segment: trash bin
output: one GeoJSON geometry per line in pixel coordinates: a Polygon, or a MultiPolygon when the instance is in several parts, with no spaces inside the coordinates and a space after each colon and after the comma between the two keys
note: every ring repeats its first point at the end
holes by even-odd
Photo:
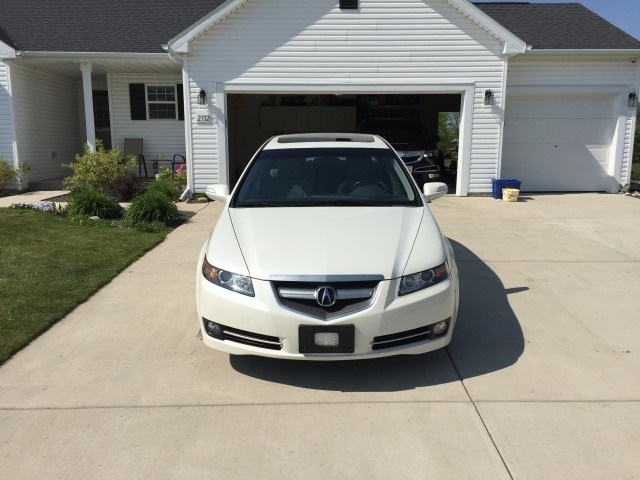
{"type": "Polygon", "coordinates": [[[502,190],[505,188],[511,188],[515,189],[520,190],[521,185],[521,181],[516,179],[492,179],[492,195],[494,199],[502,199],[502,190]]]}

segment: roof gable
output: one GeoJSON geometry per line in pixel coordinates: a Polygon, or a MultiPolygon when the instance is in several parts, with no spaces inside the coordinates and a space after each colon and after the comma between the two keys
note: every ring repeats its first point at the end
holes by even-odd
{"type": "Polygon", "coordinates": [[[15,50],[13,49],[8,45],[2,41],[0,39],[0,59],[14,58],[15,56],[15,50]]]}
{"type": "MultiPolygon", "coordinates": [[[[495,38],[504,44],[503,53],[508,54],[524,53],[527,45],[515,35],[499,23],[495,21],[483,11],[477,8],[467,0],[443,0],[449,5],[460,12],[495,38]]],[[[253,0],[227,0],[226,2],[196,23],[169,41],[169,50],[178,53],[187,53],[189,49],[189,42],[201,35],[253,0]]]]}
{"type": "Polygon", "coordinates": [[[597,50],[640,49],[640,41],[618,28],[579,3],[557,3],[553,4],[520,2],[494,3],[478,3],[473,4],[479,9],[529,44],[533,50],[597,50]]]}

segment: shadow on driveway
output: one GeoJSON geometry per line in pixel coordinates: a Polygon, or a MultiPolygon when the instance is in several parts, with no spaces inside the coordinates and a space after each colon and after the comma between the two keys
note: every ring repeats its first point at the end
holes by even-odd
{"type": "Polygon", "coordinates": [[[310,389],[350,392],[389,392],[406,390],[453,382],[507,368],[518,360],[524,349],[524,338],[518,321],[508,302],[508,294],[524,291],[526,287],[506,290],[497,275],[472,252],[461,244],[451,240],[455,252],[460,278],[460,307],[452,343],[445,349],[417,356],[406,355],[368,360],[330,362],[282,360],[250,356],[230,356],[231,367],[240,373],[266,381],[310,389]]]}

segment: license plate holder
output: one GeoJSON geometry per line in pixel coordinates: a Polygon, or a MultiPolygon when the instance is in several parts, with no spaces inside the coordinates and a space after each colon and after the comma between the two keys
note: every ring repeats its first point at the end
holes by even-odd
{"type": "Polygon", "coordinates": [[[354,325],[320,326],[299,325],[299,353],[306,354],[310,354],[325,353],[329,354],[354,353],[354,345],[355,329],[354,325]],[[337,345],[333,340],[337,338],[337,345]],[[321,343],[331,343],[329,345],[321,343]]]}

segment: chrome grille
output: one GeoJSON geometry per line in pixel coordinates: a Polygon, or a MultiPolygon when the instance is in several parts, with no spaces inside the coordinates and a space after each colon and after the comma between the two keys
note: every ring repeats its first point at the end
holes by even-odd
{"type": "Polygon", "coordinates": [[[215,323],[205,318],[202,319],[205,325],[205,331],[210,336],[218,340],[234,342],[246,345],[273,350],[281,350],[283,345],[281,339],[277,337],[246,331],[215,323]],[[208,323],[215,326],[218,333],[210,333],[206,327],[208,323]]]}
{"type": "MultiPolygon", "coordinates": [[[[392,334],[375,337],[371,343],[372,350],[380,350],[419,342],[427,340],[432,340],[439,337],[433,333],[433,324],[392,334]]],[[[449,322],[450,318],[445,320],[449,322]]]]}
{"type": "Polygon", "coordinates": [[[324,320],[346,315],[369,307],[373,301],[376,289],[380,281],[377,277],[373,280],[333,281],[273,281],[272,284],[277,298],[282,306],[289,309],[305,315],[324,320]],[[330,306],[321,306],[318,301],[317,292],[321,287],[331,287],[335,292],[335,303],[330,306]]]}

